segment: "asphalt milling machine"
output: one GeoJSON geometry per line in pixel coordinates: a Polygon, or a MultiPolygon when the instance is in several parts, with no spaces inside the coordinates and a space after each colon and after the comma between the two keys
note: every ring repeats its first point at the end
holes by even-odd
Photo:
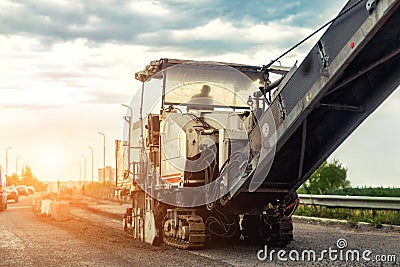
{"type": "Polygon", "coordinates": [[[275,60],[263,66],[170,59],[165,58],[153,61],[143,70],[136,73],[135,78],[142,82],[142,87],[132,100],[125,129],[124,158],[126,165],[122,180],[117,181],[120,195],[129,195],[132,200],[132,207],[127,209],[123,221],[124,230],[137,239],[153,244],[163,243],[183,249],[201,249],[208,240],[219,238],[254,240],[276,246],[286,246],[293,238],[293,225],[291,217],[298,205],[297,190],[316,169],[400,84],[400,1],[392,0],[369,1],[351,0],[344,7],[299,66],[285,67],[277,65],[275,60]]]}

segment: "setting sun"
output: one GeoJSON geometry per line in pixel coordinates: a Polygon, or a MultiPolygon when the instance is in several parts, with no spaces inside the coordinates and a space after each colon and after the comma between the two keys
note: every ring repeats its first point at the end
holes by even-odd
{"type": "Polygon", "coordinates": [[[43,152],[43,160],[46,165],[51,168],[54,167],[58,166],[60,163],[61,155],[59,151],[53,148],[48,148],[50,149],[45,149],[43,152]]]}

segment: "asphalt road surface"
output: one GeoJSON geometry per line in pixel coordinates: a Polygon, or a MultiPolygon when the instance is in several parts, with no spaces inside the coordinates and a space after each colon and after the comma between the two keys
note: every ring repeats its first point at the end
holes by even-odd
{"type": "Polygon", "coordinates": [[[209,243],[206,249],[194,251],[182,251],[163,245],[157,247],[144,244],[134,240],[121,230],[121,222],[115,218],[76,207],[72,207],[71,211],[74,216],[71,220],[63,222],[55,221],[50,218],[40,216],[33,212],[30,199],[22,196],[20,203],[9,202],[9,209],[4,212],[0,212],[0,266],[282,266],[328,266],[400,266],[400,233],[396,231],[377,230],[367,227],[356,230],[344,225],[324,225],[295,221],[295,231],[294,240],[286,249],[264,247],[257,245],[238,243],[221,244],[209,243]]]}

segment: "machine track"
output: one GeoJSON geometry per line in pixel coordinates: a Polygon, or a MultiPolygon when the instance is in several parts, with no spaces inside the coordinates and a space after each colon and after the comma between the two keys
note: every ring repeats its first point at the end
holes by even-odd
{"type": "Polygon", "coordinates": [[[168,211],[168,219],[164,221],[163,236],[163,240],[167,245],[187,250],[194,249],[199,249],[204,247],[206,239],[205,230],[205,225],[203,221],[202,217],[194,214],[194,211],[189,209],[181,210],[172,210],[168,211]],[[192,213],[190,214],[181,214],[183,213],[192,213]]]}
{"type": "Polygon", "coordinates": [[[188,241],[183,240],[164,236],[163,241],[167,245],[181,249],[187,250],[200,249],[204,247],[204,243],[206,242],[198,243],[191,243],[188,241]]]}

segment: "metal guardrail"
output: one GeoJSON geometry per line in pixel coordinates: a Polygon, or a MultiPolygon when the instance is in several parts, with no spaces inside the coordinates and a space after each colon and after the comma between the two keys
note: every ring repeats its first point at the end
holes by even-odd
{"type": "Polygon", "coordinates": [[[109,199],[113,199],[115,196],[115,190],[114,188],[110,188],[106,187],[107,188],[103,188],[95,190],[88,190],[86,193],[86,195],[96,198],[109,199]]]}
{"type": "Polygon", "coordinates": [[[299,194],[300,204],[315,205],[340,208],[356,208],[361,209],[384,210],[400,210],[400,198],[394,197],[378,197],[356,196],[327,195],[319,195],[299,194]]]}

